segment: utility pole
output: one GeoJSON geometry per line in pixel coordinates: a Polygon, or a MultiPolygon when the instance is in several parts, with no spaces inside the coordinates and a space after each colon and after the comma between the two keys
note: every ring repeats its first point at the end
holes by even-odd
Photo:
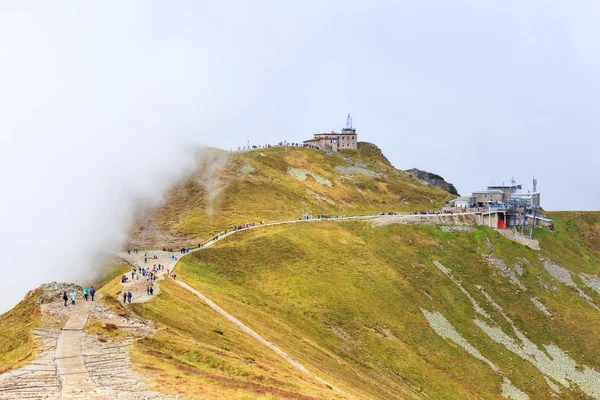
{"type": "Polygon", "coordinates": [[[533,232],[535,225],[536,218],[537,208],[536,206],[533,206],[533,219],[530,231],[529,237],[531,240],[533,232]]]}
{"type": "Polygon", "coordinates": [[[521,232],[522,236],[525,236],[525,232],[526,216],[527,210],[525,205],[523,205],[523,209],[522,224],[522,228],[521,232]]]}

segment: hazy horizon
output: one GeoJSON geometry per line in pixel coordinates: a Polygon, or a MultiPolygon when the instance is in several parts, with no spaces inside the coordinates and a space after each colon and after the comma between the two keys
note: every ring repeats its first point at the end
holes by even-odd
{"type": "Polygon", "coordinates": [[[293,5],[276,2],[145,2],[59,3],[4,2],[0,7],[0,175],[5,188],[0,215],[2,254],[10,255],[6,277],[0,284],[0,312],[10,308],[29,290],[46,281],[84,279],[103,253],[121,247],[135,207],[160,200],[167,185],[191,167],[195,150],[204,144],[230,150],[251,143],[301,142],[319,131],[340,130],[350,112],[360,140],[375,143],[398,169],[420,168],[442,176],[463,194],[514,178],[528,190],[535,174],[545,210],[600,209],[600,191],[592,184],[597,177],[600,118],[598,111],[600,52],[600,6],[593,2],[506,2],[499,4],[465,2],[416,4],[412,2],[305,2],[293,5]]]}

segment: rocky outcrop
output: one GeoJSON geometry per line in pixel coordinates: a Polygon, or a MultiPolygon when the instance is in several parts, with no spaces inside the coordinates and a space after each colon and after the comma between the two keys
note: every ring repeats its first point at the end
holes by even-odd
{"type": "Polygon", "coordinates": [[[456,196],[460,196],[453,184],[445,181],[441,176],[425,171],[414,168],[404,171],[412,177],[417,178],[423,180],[432,186],[439,188],[448,192],[456,196]]]}

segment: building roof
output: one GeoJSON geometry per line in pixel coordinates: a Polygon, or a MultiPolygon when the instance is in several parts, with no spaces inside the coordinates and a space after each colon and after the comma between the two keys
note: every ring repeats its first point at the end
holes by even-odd
{"type": "Polygon", "coordinates": [[[532,197],[541,193],[537,192],[534,192],[532,193],[513,193],[512,192],[511,197],[523,198],[528,197],[532,197]]]}
{"type": "Polygon", "coordinates": [[[503,192],[499,190],[491,190],[487,189],[489,190],[475,191],[474,190],[473,194],[503,194],[503,192]]]}
{"type": "Polygon", "coordinates": [[[520,184],[516,184],[512,185],[492,185],[488,186],[488,189],[501,188],[520,188],[523,186],[520,184]]]}
{"type": "Polygon", "coordinates": [[[315,137],[320,136],[347,136],[352,135],[356,136],[357,135],[355,132],[351,133],[342,133],[331,132],[327,133],[318,133],[314,134],[315,137]]]}

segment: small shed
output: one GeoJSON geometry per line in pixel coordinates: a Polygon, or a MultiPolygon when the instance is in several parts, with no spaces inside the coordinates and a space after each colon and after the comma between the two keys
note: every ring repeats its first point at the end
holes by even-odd
{"type": "Polygon", "coordinates": [[[468,197],[457,197],[454,202],[454,206],[457,208],[463,208],[465,209],[470,207],[470,198],[468,197]]]}

